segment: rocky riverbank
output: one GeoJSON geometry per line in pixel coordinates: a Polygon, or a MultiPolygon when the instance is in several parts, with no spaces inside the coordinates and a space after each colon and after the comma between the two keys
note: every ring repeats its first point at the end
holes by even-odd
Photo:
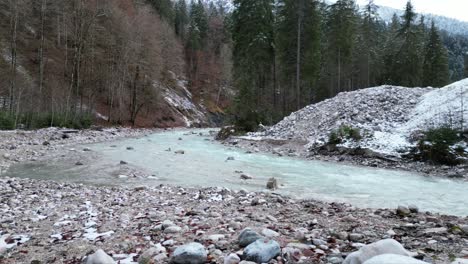
{"type": "Polygon", "coordinates": [[[249,193],[245,191],[233,191],[223,188],[191,189],[163,186],[155,188],[140,187],[134,188],[96,187],[74,184],[2,177],[0,183],[0,263],[80,263],[87,256],[102,248],[88,263],[98,263],[91,260],[99,257],[124,263],[168,263],[188,249],[177,247],[191,243],[188,250],[207,254],[205,263],[238,263],[240,256],[255,260],[255,254],[270,255],[276,257],[268,263],[342,263],[346,256],[367,244],[387,238],[398,240],[415,256],[430,263],[448,263],[456,258],[468,257],[468,217],[463,218],[420,212],[415,208],[400,207],[398,211],[386,209],[358,209],[347,204],[327,203],[310,200],[293,200],[271,192],[259,193],[249,193]],[[258,236],[267,237],[273,241],[245,247],[258,236]],[[249,234],[238,237],[245,228],[250,228],[249,234]]]}
{"type": "Polygon", "coordinates": [[[23,130],[5,131],[0,131],[0,175],[8,169],[11,164],[28,161],[34,161],[47,158],[48,156],[63,152],[66,148],[74,147],[89,143],[106,142],[112,141],[123,138],[136,137],[143,136],[161,130],[153,129],[112,128],[99,129],[74,130],[55,128],[48,128],[39,130],[27,131],[23,130]]]}
{"type": "Polygon", "coordinates": [[[397,157],[390,157],[371,151],[363,149],[336,148],[332,150],[315,151],[311,152],[304,146],[307,142],[298,140],[276,140],[272,139],[258,140],[249,139],[242,137],[231,137],[221,142],[226,146],[238,148],[242,149],[249,153],[270,153],[279,156],[285,156],[294,157],[311,160],[316,160],[340,163],[351,165],[390,169],[394,169],[419,173],[423,175],[468,181],[468,164],[463,164],[455,166],[451,166],[435,165],[424,162],[419,162],[397,157]]]}
{"type": "MultiPolygon", "coordinates": [[[[375,167],[408,170],[436,176],[468,180],[468,164],[464,155],[468,152],[466,138],[459,133],[456,143],[451,145],[443,156],[448,158],[441,164],[462,164],[457,166],[437,166],[412,160],[432,160],[428,157],[422,158],[417,144],[423,141],[426,147],[436,143],[425,140],[425,132],[433,128],[449,127],[455,131],[464,131],[464,123],[468,118],[468,113],[464,107],[463,100],[467,100],[468,78],[440,89],[426,88],[410,88],[385,85],[356,91],[340,93],[335,97],[306,107],[290,115],[271,127],[263,127],[257,132],[240,137],[235,137],[227,140],[227,145],[235,145],[250,151],[259,151],[298,157],[375,167]]],[[[223,138],[227,138],[228,132],[223,138]]]]}

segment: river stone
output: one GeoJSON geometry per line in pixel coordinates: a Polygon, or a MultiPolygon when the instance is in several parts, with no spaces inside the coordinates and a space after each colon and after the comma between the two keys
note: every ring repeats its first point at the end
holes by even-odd
{"type": "Polygon", "coordinates": [[[468,234],[468,225],[461,225],[460,228],[464,233],[468,234]]]}
{"type": "Polygon", "coordinates": [[[393,239],[384,239],[386,240],[381,240],[368,245],[366,245],[361,248],[356,252],[354,252],[347,256],[343,264],[362,264],[373,257],[384,254],[392,254],[410,257],[409,253],[400,243],[393,239]]]}
{"type": "Polygon", "coordinates": [[[172,234],[181,232],[182,230],[182,228],[178,226],[170,226],[164,229],[164,233],[168,234],[172,234]]]}
{"type": "Polygon", "coordinates": [[[259,263],[266,263],[281,254],[281,249],[279,243],[273,240],[263,239],[259,239],[252,243],[244,249],[244,256],[245,260],[252,261],[259,263]]]}
{"type": "Polygon", "coordinates": [[[171,261],[172,263],[177,264],[202,264],[206,262],[207,258],[207,253],[205,247],[199,243],[190,243],[185,245],[177,247],[173,254],[171,261]]]}
{"type": "Polygon", "coordinates": [[[249,245],[257,240],[262,238],[258,233],[249,228],[247,228],[243,230],[239,236],[238,240],[241,247],[245,247],[249,245]]]}
{"type": "Polygon", "coordinates": [[[263,235],[268,238],[272,238],[280,236],[281,235],[277,232],[273,230],[266,228],[261,231],[262,235],[263,235]]]}
{"type": "Polygon", "coordinates": [[[402,205],[398,206],[397,210],[396,211],[397,215],[402,216],[400,217],[404,217],[410,214],[411,212],[409,208],[405,206],[400,206],[402,205]]]}
{"type": "Polygon", "coordinates": [[[349,234],[349,240],[353,242],[359,242],[364,239],[364,235],[357,233],[353,233],[349,234]]]}
{"type": "Polygon", "coordinates": [[[390,254],[382,254],[384,255],[379,255],[372,258],[364,262],[364,264],[397,264],[395,263],[402,264],[429,264],[429,263],[418,260],[411,257],[404,256],[400,255],[390,254]]]}
{"type": "Polygon", "coordinates": [[[276,178],[270,178],[267,183],[266,187],[270,190],[274,190],[278,189],[278,183],[276,178]]]}
{"type": "Polygon", "coordinates": [[[231,254],[225,257],[224,260],[224,264],[236,264],[240,263],[241,259],[240,258],[237,254],[231,253],[231,254]]]}
{"type": "Polygon", "coordinates": [[[138,263],[141,264],[147,264],[151,263],[152,258],[160,254],[166,253],[166,249],[160,244],[158,244],[151,248],[150,248],[142,253],[138,259],[138,263]]]}
{"type": "Polygon", "coordinates": [[[415,205],[411,205],[407,208],[409,209],[411,213],[417,213],[419,212],[419,208],[415,205]]]}
{"type": "Polygon", "coordinates": [[[113,264],[117,263],[113,260],[113,258],[108,255],[101,249],[99,249],[94,253],[86,257],[86,261],[85,264],[113,264]]]}

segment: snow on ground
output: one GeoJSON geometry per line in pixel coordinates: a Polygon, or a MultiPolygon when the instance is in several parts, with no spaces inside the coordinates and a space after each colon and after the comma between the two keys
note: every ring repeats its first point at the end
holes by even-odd
{"type": "Polygon", "coordinates": [[[457,128],[465,128],[464,120],[468,120],[468,114],[465,109],[468,104],[468,78],[440,89],[428,88],[408,88],[388,85],[349,92],[340,93],[335,97],[316,104],[307,106],[285,118],[277,124],[261,132],[248,134],[244,139],[252,140],[271,139],[299,139],[308,141],[307,148],[317,147],[327,142],[331,132],[344,125],[360,129],[364,139],[358,142],[350,141],[342,144],[347,147],[359,147],[367,148],[383,154],[398,156],[410,149],[415,144],[409,140],[412,133],[434,127],[439,127],[443,125],[450,125],[457,128]]]}

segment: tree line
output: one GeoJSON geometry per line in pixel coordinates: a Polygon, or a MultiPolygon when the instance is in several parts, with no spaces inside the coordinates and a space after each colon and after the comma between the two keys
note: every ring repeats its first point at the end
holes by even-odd
{"type": "Polygon", "coordinates": [[[317,0],[260,0],[256,1],[242,0],[233,0],[234,8],[230,21],[233,43],[234,85],[239,91],[235,104],[234,121],[245,130],[252,130],[260,123],[272,123],[286,115],[309,104],[329,98],[341,92],[385,84],[413,87],[424,86],[442,87],[450,81],[448,51],[444,45],[438,27],[432,22],[429,27],[423,16],[418,17],[411,2],[407,3],[404,14],[400,17],[395,15],[390,23],[383,22],[378,15],[378,6],[371,0],[360,10],[354,0],[339,0],[331,6],[317,0]]]}
{"type": "Polygon", "coordinates": [[[165,119],[171,119],[171,113],[162,101],[164,88],[177,86],[177,80],[188,80],[194,99],[213,108],[222,107],[226,100],[223,91],[218,91],[218,87],[225,86],[230,75],[229,62],[231,53],[224,29],[225,8],[221,0],[210,4],[193,0],[189,6],[185,1],[157,0],[78,0],[62,1],[40,0],[9,0],[0,2],[0,122],[5,127],[19,127],[70,126],[75,127],[90,126],[97,111],[110,124],[136,124],[138,119],[146,125],[158,125],[153,115],[165,119]]]}

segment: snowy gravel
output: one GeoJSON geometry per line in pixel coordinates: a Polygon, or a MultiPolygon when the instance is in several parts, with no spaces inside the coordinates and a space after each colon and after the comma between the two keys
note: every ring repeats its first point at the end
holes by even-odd
{"type": "Polygon", "coordinates": [[[407,88],[387,85],[350,92],[341,93],[335,97],[307,107],[292,114],[277,124],[262,132],[252,133],[242,138],[252,140],[274,139],[285,140],[305,140],[309,143],[305,147],[310,148],[322,145],[327,142],[331,132],[343,125],[359,128],[364,137],[361,141],[344,143],[345,147],[358,147],[367,148],[379,153],[396,156],[408,151],[415,144],[410,140],[412,133],[417,131],[448,124],[458,128],[464,128],[463,120],[468,120],[468,113],[465,108],[468,101],[468,78],[440,89],[426,88],[407,88]]]}

